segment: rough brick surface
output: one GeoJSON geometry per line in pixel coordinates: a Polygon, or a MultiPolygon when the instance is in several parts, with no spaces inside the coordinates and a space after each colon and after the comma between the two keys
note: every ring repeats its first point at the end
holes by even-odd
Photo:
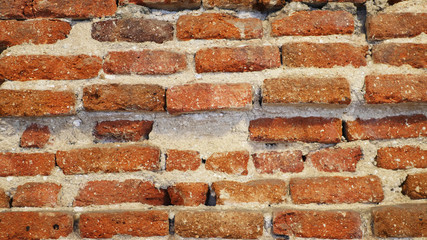
{"type": "Polygon", "coordinates": [[[58,196],[62,186],[54,183],[46,182],[41,183],[35,182],[31,182],[18,186],[17,191],[13,197],[12,207],[56,207],[58,203],[58,196]]]}
{"type": "Polygon", "coordinates": [[[352,34],[354,30],[354,21],[353,16],[351,13],[344,11],[331,11],[320,10],[316,11],[303,11],[295,12],[288,16],[279,17],[271,22],[271,35],[276,37],[279,36],[290,36],[294,35],[299,36],[308,36],[312,35],[317,36],[323,35],[344,34],[352,34]]]}
{"type": "Polygon", "coordinates": [[[343,177],[337,176],[335,177],[327,177],[301,178],[292,178],[290,182],[290,192],[292,200],[295,204],[322,203],[332,204],[333,203],[380,203],[384,198],[381,180],[376,176],[352,177],[343,177]]]}
{"type": "Polygon", "coordinates": [[[177,183],[167,189],[169,196],[170,196],[171,204],[175,205],[188,206],[194,206],[203,205],[206,203],[207,195],[210,186],[206,183],[201,183],[195,182],[197,183],[177,183]]]}
{"type": "Polygon", "coordinates": [[[21,147],[26,148],[43,148],[49,140],[50,136],[50,131],[48,126],[40,126],[36,124],[32,124],[26,128],[21,137],[20,144],[21,147]]]}
{"type": "Polygon", "coordinates": [[[309,238],[347,239],[362,238],[361,219],[358,213],[351,211],[323,211],[301,210],[287,210],[283,211],[275,212],[273,218],[273,231],[275,234],[309,238]]]}
{"type": "Polygon", "coordinates": [[[378,149],[376,158],[377,166],[382,168],[395,170],[399,169],[416,168],[427,168],[427,150],[419,147],[413,146],[403,146],[401,147],[386,147],[378,149]]]}
{"type": "Polygon", "coordinates": [[[309,103],[332,104],[350,104],[351,100],[350,90],[350,86],[348,82],[345,78],[277,78],[273,79],[265,79],[262,89],[262,104],[277,104],[300,103],[309,103]]]}
{"type": "Polygon", "coordinates": [[[182,171],[192,171],[196,170],[200,167],[201,163],[201,158],[199,152],[195,151],[187,150],[182,150],[168,149],[166,155],[166,171],[171,171],[175,170],[182,171]]]}
{"type": "Polygon", "coordinates": [[[152,170],[151,171],[159,170],[159,161],[160,151],[158,148],[147,146],[143,146],[133,145],[135,146],[111,147],[100,147],[79,149],[75,149],[67,151],[58,151],[56,157],[58,166],[63,170],[65,174],[78,174],[98,172],[114,173],[126,171],[152,170]]]}
{"type": "Polygon", "coordinates": [[[402,192],[403,194],[408,196],[412,199],[427,199],[427,172],[424,173],[414,174],[412,174],[408,175],[405,181],[402,186],[402,192]]]}
{"type": "Polygon", "coordinates": [[[215,8],[215,7],[224,9],[245,10],[259,10],[261,11],[269,9],[276,9],[281,8],[284,4],[285,6],[285,1],[283,0],[274,1],[270,0],[259,1],[255,0],[238,0],[240,1],[232,0],[203,0],[203,7],[209,9],[215,8]]]}
{"type": "Polygon", "coordinates": [[[249,109],[252,105],[252,87],[249,83],[225,84],[195,83],[197,84],[191,84],[178,86],[174,86],[168,89],[166,93],[167,99],[167,109],[169,113],[174,114],[187,113],[191,112],[238,109],[249,109]]]}
{"type": "Polygon", "coordinates": [[[247,39],[262,38],[263,34],[262,20],[255,18],[249,18],[241,19],[228,14],[212,13],[205,13],[197,16],[185,15],[180,17],[177,22],[177,37],[179,40],[202,39],[232,39],[236,40],[247,39]]]}
{"type": "Polygon", "coordinates": [[[7,0],[0,0],[0,19],[11,19],[16,18],[21,19],[25,18],[25,10],[26,4],[29,0],[17,0],[13,1],[7,0]]]}
{"type": "Polygon", "coordinates": [[[119,0],[119,5],[132,4],[136,4],[144,6],[151,8],[161,9],[172,10],[195,9],[201,7],[201,0],[119,0]]]}
{"type": "Polygon", "coordinates": [[[261,237],[263,230],[264,219],[262,213],[245,211],[182,211],[175,214],[175,233],[182,237],[211,238],[222,238],[245,239],[255,239],[261,237]]]}
{"type": "Polygon", "coordinates": [[[366,0],[291,0],[294,2],[301,2],[313,4],[322,4],[330,2],[348,2],[356,4],[361,4],[366,2],[366,0]]]}
{"type": "Polygon", "coordinates": [[[328,148],[313,152],[309,153],[306,158],[306,162],[311,162],[312,164],[317,170],[327,172],[355,172],[357,163],[362,157],[362,152],[360,147],[355,147],[353,148],[328,148]]]}
{"type": "Polygon", "coordinates": [[[245,151],[235,151],[233,152],[220,152],[212,154],[206,161],[205,168],[208,170],[230,174],[248,175],[247,167],[249,159],[249,152],[245,151]]]}
{"type": "Polygon", "coordinates": [[[117,84],[111,84],[107,85],[93,85],[83,88],[83,102],[84,108],[88,111],[153,111],[155,112],[164,111],[165,101],[165,92],[164,88],[158,85],[146,84],[132,84],[127,85],[117,84]]]}
{"type": "Polygon", "coordinates": [[[293,118],[262,118],[250,121],[249,130],[250,136],[250,140],[254,141],[273,142],[293,142],[297,141],[308,142],[333,143],[341,142],[342,128],[341,120],[334,118],[329,119],[318,117],[295,117],[293,118]]]}
{"type": "Polygon", "coordinates": [[[141,237],[160,236],[164,236],[169,234],[169,230],[168,213],[165,211],[130,211],[126,212],[99,212],[85,213],[80,216],[79,226],[81,238],[110,238],[119,234],[141,237]]]}
{"type": "Polygon", "coordinates": [[[425,20],[427,17],[427,13],[381,13],[376,15],[367,17],[366,24],[367,36],[369,40],[381,40],[393,38],[413,37],[427,31],[427,23],[425,20]]]}
{"type": "Polygon", "coordinates": [[[5,192],[3,188],[0,188],[0,208],[9,208],[10,206],[9,201],[10,203],[10,199],[9,197],[5,192]]]}
{"type": "Polygon", "coordinates": [[[0,153],[0,177],[13,176],[26,176],[45,175],[49,175],[55,166],[55,154],[47,153],[0,153]]]}
{"type": "Polygon", "coordinates": [[[298,150],[293,151],[289,151],[279,152],[273,151],[269,152],[252,154],[252,158],[256,169],[258,173],[262,173],[271,174],[279,172],[287,173],[288,172],[299,172],[303,171],[304,167],[304,163],[302,157],[302,152],[298,150]]]}
{"type": "Polygon", "coordinates": [[[427,44],[401,43],[381,43],[373,46],[372,51],[372,58],[374,63],[387,64],[395,66],[401,66],[406,64],[415,68],[427,68],[427,57],[426,59],[427,44]]]}
{"type": "Polygon", "coordinates": [[[283,45],[282,50],[283,64],[287,67],[306,67],[329,68],[336,66],[352,66],[356,68],[363,66],[366,66],[366,60],[365,56],[367,56],[368,46],[357,46],[346,43],[319,43],[298,42],[294,43],[288,43],[283,45]]]}
{"type": "Polygon", "coordinates": [[[138,141],[142,138],[144,139],[148,139],[148,136],[152,129],[154,121],[138,121],[120,120],[115,121],[108,121],[98,122],[94,129],[94,134],[97,139],[103,139],[108,141],[119,142],[134,141],[138,141]]]}
{"type": "Polygon", "coordinates": [[[230,48],[220,48],[216,47],[208,49],[203,49],[198,51],[195,56],[196,70],[198,73],[209,72],[241,72],[260,71],[266,69],[280,67],[281,64],[280,59],[280,53],[278,48],[273,46],[244,46],[246,47],[230,48]]]}
{"type": "Polygon", "coordinates": [[[346,135],[348,140],[352,141],[357,140],[371,140],[382,139],[405,138],[413,138],[427,136],[427,116],[421,115],[400,116],[396,116],[388,117],[377,119],[371,119],[365,120],[357,119],[354,121],[347,121],[345,129],[346,135]]]}

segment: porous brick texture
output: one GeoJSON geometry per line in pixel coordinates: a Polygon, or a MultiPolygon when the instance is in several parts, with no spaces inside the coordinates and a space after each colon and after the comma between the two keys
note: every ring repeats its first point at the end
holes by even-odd
{"type": "Polygon", "coordinates": [[[48,126],[39,126],[36,124],[32,124],[26,128],[21,137],[21,139],[20,146],[24,148],[42,148],[48,143],[50,136],[50,131],[48,126]]]}
{"type": "Polygon", "coordinates": [[[138,121],[120,120],[115,121],[105,121],[97,123],[94,129],[94,134],[97,139],[101,139],[109,141],[125,142],[128,141],[138,141],[142,138],[147,139],[150,132],[152,131],[153,121],[138,121]]]}
{"type": "Polygon", "coordinates": [[[0,176],[4,177],[7,176],[26,176],[45,175],[49,175],[55,167],[55,154],[47,153],[22,153],[2,152],[0,155],[0,176]]]}
{"type": "Polygon", "coordinates": [[[291,172],[299,172],[303,171],[304,167],[302,156],[302,151],[290,151],[280,152],[273,151],[269,152],[252,154],[252,157],[255,167],[259,173],[263,173],[270,174],[278,172],[284,172],[282,173],[291,172]]]}
{"type": "Polygon", "coordinates": [[[56,207],[58,202],[58,196],[61,189],[60,185],[53,183],[39,183],[35,182],[33,183],[27,183],[23,185],[18,186],[17,191],[13,197],[12,206],[15,207],[56,207]]]}
{"type": "Polygon", "coordinates": [[[230,174],[236,174],[247,175],[248,173],[247,167],[249,160],[249,153],[246,151],[236,151],[232,152],[220,152],[212,154],[206,161],[205,167],[208,170],[230,174]]]}
{"type": "Polygon", "coordinates": [[[427,44],[400,43],[380,43],[382,44],[375,45],[372,49],[372,58],[375,63],[382,64],[386,64],[396,66],[408,65],[415,68],[427,68],[427,61],[425,55],[427,48],[427,44]]]}
{"type": "Polygon", "coordinates": [[[171,204],[175,205],[188,206],[196,206],[203,205],[206,203],[209,186],[207,183],[188,183],[182,182],[174,185],[168,188],[168,193],[170,197],[171,204]]]}
{"type": "Polygon", "coordinates": [[[353,148],[328,148],[313,152],[309,153],[306,158],[306,162],[311,162],[312,164],[317,170],[327,172],[341,172],[346,171],[351,172],[355,172],[358,161],[362,158],[362,152],[360,147],[353,148]]]}
{"type": "Polygon", "coordinates": [[[201,163],[200,153],[196,151],[186,150],[179,150],[171,149],[167,151],[166,156],[166,171],[172,171],[176,170],[181,171],[192,171],[196,170],[200,167],[201,163]]]}
{"type": "Polygon", "coordinates": [[[378,167],[382,168],[395,170],[399,169],[416,168],[427,168],[427,149],[421,149],[415,146],[405,145],[407,146],[395,147],[386,147],[378,149],[376,160],[378,167]]]}
{"type": "Polygon", "coordinates": [[[0,208],[9,208],[10,204],[10,199],[8,195],[7,195],[3,189],[0,189],[0,208]]]}
{"type": "Polygon", "coordinates": [[[408,196],[412,199],[427,199],[427,173],[422,173],[418,174],[409,174],[402,186],[402,193],[408,196]]]}

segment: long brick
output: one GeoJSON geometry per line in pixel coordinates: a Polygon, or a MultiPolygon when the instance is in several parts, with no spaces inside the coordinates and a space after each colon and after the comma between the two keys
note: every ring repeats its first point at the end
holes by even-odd
{"type": "Polygon", "coordinates": [[[281,118],[262,118],[250,121],[249,130],[250,136],[250,140],[254,141],[273,142],[294,142],[298,141],[307,142],[333,143],[337,143],[341,141],[342,131],[342,127],[341,120],[336,118],[326,119],[328,118],[314,117],[307,117],[281,118]]]}
{"type": "Polygon", "coordinates": [[[50,131],[48,126],[40,126],[36,124],[32,124],[26,128],[21,137],[20,142],[20,147],[27,148],[42,148],[48,143],[50,136],[50,131]]]}
{"type": "Polygon", "coordinates": [[[208,170],[230,174],[248,175],[247,167],[249,159],[249,152],[245,151],[234,151],[232,152],[218,152],[211,155],[206,161],[205,168],[208,170]]]}
{"type": "Polygon", "coordinates": [[[171,200],[171,204],[175,205],[188,206],[193,206],[204,205],[206,202],[209,186],[207,183],[193,182],[188,183],[186,182],[181,182],[167,188],[167,190],[171,200]]]}
{"type": "Polygon", "coordinates": [[[78,174],[102,172],[109,173],[113,173],[131,171],[129,172],[144,170],[155,171],[160,169],[159,161],[160,151],[158,148],[147,146],[130,145],[132,146],[114,147],[100,147],[77,149],[66,151],[58,151],[56,155],[57,164],[67,175],[72,174],[78,174]]]}
{"type": "Polygon", "coordinates": [[[207,9],[218,8],[224,9],[243,10],[257,10],[261,11],[273,9],[278,9],[284,6],[286,1],[282,0],[277,1],[269,0],[260,1],[252,0],[241,0],[237,1],[233,0],[203,0],[203,7],[207,9]]]}
{"type": "Polygon", "coordinates": [[[19,56],[7,56],[0,58],[0,79],[5,79],[13,81],[49,80],[70,80],[87,79],[97,77],[102,65],[102,59],[99,57],[84,55],[62,56],[40,55],[23,55],[19,56]]]}
{"type": "Polygon", "coordinates": [[[84,238],[110,238],[116,235],[128,235],[138,237],[165,236],[169,234],[169,220],[167,211],[127,211],[125,212],[97,212],[85,213],[80,216],[79,226],[80,232],[80,236],[84,238]]]}
{"type": "Polygon", "coordinates": [[[8,152],[4,153],[0,153],[0,177],[13,176],[27,176],[46,175],[50,175],[55,166],[55,154],[47,153],[13,153],[8,152]]]}
{"type": "Polygon", "coordinates": [[[412,199],[427,199],[427,172],[422,173],[414,174],[409,174],[406,179],[402,186],[402,192],[403,194],[408,196],[412,199]]]}
{"type": "Polygon", "coordinates": [[[144,6],[151,8],[161,9],[172,10],[177,11],[175,10],[194,9],[199,8],[201,5],[201,0],[176,0],[172,1],[168,0],[120,0],[118,1],[119,5],[132,4],[136,4],[144,6]]]}
{"type": "Polygon", "coordinates": [[[348,121],[344,124],[346,125],[345,130],[348,141],[361,140],[393,139],[396,138],[410,138],[423,137],[427,136],[427,117],[423,115],[419,114],[417,115],[407,115],[387,117],[378,119],[369,119],[365,120],[357,119],[354,121],[348,121]]]}
{"type": "Polygon", "coordinates": [[[263,233],[263,229],[264,219],[262,213],[246,211],[181,211],[175,214],[175,233],[182,237],[205,238],[222,238],[245,239],[255,239],[261,237],[263,233]]]}
{"type": "Polygon", "coordinates": [[[9,197],[5,192],[3,188],[0,188],[0,208],[9,208],[10,206],[10,199],[9,197]]]}
{"type": "Polygon", "coordinates": [[[355,172],[357,163],[362,157],[362,152],[360,147],[355,147],[351,148],[328,148],[313,152],[309,153],[306,158],[306,162],[310,162],[317,170],[327,172],[355,172]]]}
{"type": "Polygon", "coordinates": [[[129,84],[125,85],[119,84],[110,84],[108,85],[94,85],[88,86],[83,89],[83,106],[88,111],[150,111],[157,112],[164,111],[165,101],[165,92],[164,88],[158,85],[148,84],[129,84]]]}
{"type": "Polygon", "coordinates": [[[287,67],[306,67],[329,68],[336,66],[349,66],[351,65],[356,68],[363,66],[366,66],[366,57],[368,49],[368,46],[357,46],[347,43],[321,43],[299,42],[289,43],[283,45],[282,49],[283,65],[287,67]]]}
{"type": "Polygon", "coordinates": [[[262,153],[258,153],[252,154],[252,158],[256,169],[258,173],[267,174],[271,174],[279,172],[287,173],[288,172],[299,172],[303,171],[304,167],[304,163],[302,157],[302,152],[298,150],[288,151],[279,152],[273,151],[262,153]]]}
{"type": "Polygon", "coordinates": [[[406,146],[398,147],[386,147],[378,149],[376,158],[377,166],[382,168],[395,170],[399,169],[416,168],[427,168],[427,150],[419,147],[414,146],[410,146],[406,146]]]}
{"type": "Polygon", "coordinates": [[[310,78],[304,77],[302,78],[285,78],[265,79],[262,88],[262,103],[275,105],[276,104],[303,103],[335,104],[350,104],[351,101],[350,88],[348,81],[344,78],[310,78]]]}
{"type": "Polygon", "coordinates": [[[379,43],[381,44],[374,45],[372,49],[372,58],[374,63],[385,64],[396,66],[408,65],[417,68],[427,68],[427,60],[426,56],[427,48],[427,44],[401,43],[379,43]]]}
{"type": "Polygon", "coordinates": [[[276,234],[308,238],[337,239],[347,239],[362,238],[361,221],[360,215],[358,213],[351,211],[325,211],[303,210],[287,210],[283,211],[278,211],[274,213],[273,220],[273,232],[276,234]]]}
{"type": "Polygon", "coordinates": [[[353,3],[358,5],[366,2],[366,0],[292,0],[292,2],[302,2],[312,4],[324,4],[330,2],[348,2],[353,3]]]}
{"type": "Polygon", "coordinates": [[[102,139],[115,142],[138,141],[142,138],[144,139],[148,139],[148,136],[152,129],[154,121],[146,121],[142,120],[138,121],[120,120],[114,121],[108,121],[98,122],[94,129],[94,134],[97,139],[102,139]]]}
{"type": "Polygon", "coordinates": [[[171,171],[175,170],[182,171],[192,171],[196,170],[200,167],[201,163],[201,160],[200,153],[196,151],[187,150],[183,150],[169,149],[166,154],[166,171],[171,171]]]}
{"type": "Polygon", "coordinates": [[[382,13],[367,17],[366,24],[367,36],[369,40],[381,40],[395,38],[409,37],[413,37],[427,31],[427,23],[425,20],[427,17],[427,13],[382,13]]]}
{"type": "Polygon", "coordinates": [[[22,185],[18,186],[17,190],[13,198],[12,206],[15,207],[56,207],[58,204],[58,196],[61,189],[61,185],[55,183],[47,182],[39,183],[41,182],[29,182],[31,183],[26,183],[22,185]]]}
{"type": "Polygon", "coordinates": [[[167,99],[167,109],[169,113],[174,114],[188,113],[192,112],[203,111],[249,109],[252,105],[252,87],[249,83],[223,84],[195,83],[197,84],[190,84],[178,86],[174,86],[168,89],[166,93],[167,99]]]}
{"type": "Polygon", "coordinates": [[[196,70],[198,73],[209,72],[241,72],[260,71],[265,69],[276,68],[280,67],[281,64],[280,59],[280,53],[278,48],[273,46],[244,46],[246,47],[228,48],[220,48],[216,47],[212,48],[199,50],[195,56],[196,70]]]}

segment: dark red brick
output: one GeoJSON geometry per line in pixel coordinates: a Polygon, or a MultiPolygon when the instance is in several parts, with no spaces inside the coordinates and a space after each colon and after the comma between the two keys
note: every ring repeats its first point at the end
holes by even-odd
{"type": "Polygon", "coordinates": [[[172,1],[168,0],[118,0],[119,5],[132,4],[136,4],[148,7],[150,8],[163,9],[176,11],[177,10],[192,9],[196,9],[200,7],[201,5],[201,0],[176,0],[172,1]]]}
{"type": "Polygon", "coordinates": [[[204,205],[206,201],[209,188],[209,185],[206,183],[201,183],[195,182],[197,183],[177,183],[172,186],[168,187],[168,193],[171,200],[171,204],[175,205],[188,206],[195,206],[204,205]]]}
{"type": "Polygon", "coordinates": [[[360,147],[355,147],[353,148],[328,148],[313,152],[309,153],[306,158],[306,162],[311,162],[316,169],[320,171],[329,172],[355,172],[357,163],[362,157],[362,152],[360,147]]]}
{"type": "Polygon", "coordinates": [[[201,163],[201,158],[199,152],[195,151],[187,150],[181,150],[169,149],[166,154],[166,171],[171,171],[175,170],[182,171],[192,171],[196,170],[200,167],[201,163]]]}
{"type": "Polygon", "coordinates": [[[218,8],[228,9],[241,10],[261,10],[259,11],[274,9],[278,9],[284,6],[286,1],[282,0],[275,1],[271,0],[265,0],[261,1],[251,0],[238,0],[240,1],[232,0],[203,0],[203,7],[207,9],[218,8]]]}
{"type": "Polygon", "coordinates": [[[17,190],[13,198],[12,206],[15,207],[56,207],[58,204],[58,196],[62,186],[54,183],[46,182],[41,183],[37,182],[32,182],[30,183],[26,183],[22,185],[18,186],[17,190]]]}
{"type": "Polygon", "coordinates": [[[408,175],[405,181],[402,186],[402,192],[403,194],[408,196],[412,199],[427,199],[427,172],[423,173],[413,174],[408,175]]]}
{"type": "Polygon", "coordinates": [[[262,173],[271,174],[279,172],[287,173],[288,172],[299,172],[303,171],[304,167],[304,163],[302,157],[302,152],[298,150],[293,151],[289,151],[279,152],[273,151],[269,152],[252,154],[252,158],[254,163],[255,168],[256,168],[258,173],[262,173]]]}
{"type": "Polygon", "coordinates": [[[13,176],[27,176],[46,175],[50,175],[55,166],[55,154],[49,153],[11,153],[7,152],[5,153],[0,153],[0,177],[13,176]]]}
{"type": "Polygon", "coordinates": [[[247,167],[249,159],[249,152],[245,151],[234,151],[232,152],[220,152],[212,154],[206,161],[205,168],[208,170],[230,174],[247,175],[248,173],[247,167]]]}
{"type": "Polygon", "coordinates": [[[94,130],[94,134],[97,139],[101,139],[116,142],[139,141],[141,138],[148,139],[148,136],[152,129],[154,121],[139,121],[119,120],[116,121],[105,121],[97,123],[94,130]]]}
{"type": "Polygon", "coordinates": [[[418,168],[427,168],[427,150],[414,146],[404,146],[400,147],[386,147],[378,149],[376,158],[377,166],[382,168],[395,170],[399,169],[418,168]]]}
{"type": "Polygon", "coordinates": [[[372,58],[375,63],[383,64],[387,64],[395,66],[409,65],[415,68],[427,68],[427,60],[426,56],[427,48],[427,44],[401,43],[379,43],[381,44],[374,45],[372,49],[372,58]]]}
{"type": "Polygon", "coordinates": [[[26,148],[42,148],[48,143],[50,136],[50,131],[48,126],[40,126],[36,124],[32,124],[26,128],[21,137],[20,144],[21,147],[26,148]]]}
{"type": "Polygon", "coordinates": [[[381,40],[394,38],[411,37],[417,36],[423,32],[427,32],[427,21],[424,20],[427,18],[427,13],[381,13],[373,16],[368,16],[366,22],[367,38],[370,40],[381,40]]]}

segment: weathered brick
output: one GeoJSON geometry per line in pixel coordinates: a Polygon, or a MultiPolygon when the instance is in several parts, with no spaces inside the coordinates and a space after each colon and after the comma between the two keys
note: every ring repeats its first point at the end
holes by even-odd
{"type": "Polygon", "coordinates": [[[230,174],[248,175],[247,167],[249,159],[249,152],[245,151],[234,151],[232,152],[218,152],[211,155],[206,161],[205,168],[208,170],[230,174]]]}
{"type": "Polygon", "coordinates": [[[156,188],[153,183],[135,179],[130,179],[122,182],[111,180],[91,181],[86,184],[84,188],[80,189],[78,194],[74,201],[73,205],[76,206],[105,205],[125,203],[139,203],[153,205],[167,205],[169,201],[166,190],[156,188]]]}
{"type": "Polygon", "coordinates": [[[341,141],[342,131],[342,124],[340,119],[334,118],[329,119],[318,117],[305,117],[283,118],[262,118],[250,121],[249,130],[250,136],[250,140],[254,141],[273,142],[294,142],[299,141],[306,142],[337,143],[341,141]]]}
{"type": "Polygon", "coordinates": [[[161,75],[177,73],[186,69],[187,65],[186,59],[184,54],[163,50],[144,50],[140,51],[114,52],[109,52],[105,60],[103,67],[104,71],[108,74],[127,74],[150,75],[154,75],[158,74],[161,75]]]}
{"type": "Polygon", "coordinates": [[[145,6],[151,8],[161,9],[172,10],[195,9],[201,7],[201,0],[119,0],[119,5],[123,5],[131,3],[140,5],[145,6]]]}
{"type": "Polygon", "coordinates": [[[175,205],[188,206],[193,206],[204,205],[206,201],[209,188],[208,183],[200,183],[197,182],[193,183],[177,183],[174,185],[167,188],[171,200],[171,204],[175,205]]]}
{"type": "Polygon", "coordinates": [[[401,66],[406,64],[415,68],[427,68],[427,59],[426,55],[427,49],[427,44],[401,43],[379,43],[381,44],[374,45],[372,49],[372,58],[375,63],[383,64],[387,64],[395,66],[401,66]]]}
{"type": "Polygon", "coordinates": [[[192,171],[196,170],[200,167],[201,163],[201,158],[199,152],[195,151],[187,150],[182,150],[168,149],[166,155],[166,171],[171,171],[175,170],[182,171],[192,171]]]}
{"type": "Polygon", "coordinates": [[[250,109],[252,105],[252,87],[249,83],[223,84],[195,83],[197,84],[190,84],[178,86],[174,86],[168,89],[166,93],[167,99],[167,111],[172,114],[177,114],[202,111],[250,109]]]}
{"type": "Polygon", "coordinates": [[[111,84],[107,85],[93,85],[83,88],[83,106],[88,111],[152,111],[157,112],[164,111],[165,101],[165,89],[159,85],[147,84],[130,84],[126,85],[118,84],[111,84]]]}
{"type": "Polygon", "coordinates": [[[279,48],[272,46],[244,46],[246,47],[228,48],[220,48],[216,47],[212,48],[199,50],[195,56],[196,70],[198,73],[209,72],[242,72],[259,71],[272,68],[277,68],[281,66],[279,48]]]}
{"type": "Polygon", "coordinates": [[[394,75],[369,75],[365,77],[365,89],[366,87],[365,99],[368,104],[392,103],[413,102],[427,102],[427,92],[425,87],[427,86],[427,75],[410,75],[396,74],[394,75]]]}
{"type": "Polygon", "coordinates": [[[313,152],[309,153],[306,158],[306,162],[311,162],[312,164],[317,170],[327,172],[355,172],[357,163],[362,157],[362,152],[360,147],[354,147],[352,148],[328,148],[313,152]]]}
{"type": "Polygon", "coordinates": [[[0,208],[9,208],[10,206],[9,201],[10,203],[10,199],[9,197],[5,192],[3,188],[0,188],[0,208]]]}
{"type": "Polygon", "coordinates": [[[366,0],[292,0],[290,1],[297,2],[302,2],[312,4],[324,4],[330,2],[348,2],[356,4],[361,4],[366,2],[366,0]]]}
{"type": "Polygon", "coordinates": [[[28,176],[45,175],[49,175],[55,166],[55,154],[47,153],[13,153],[6,152],[0,153],[0,177],[13,176],[28,176]]]}
{"type": "Polygon", "coordinates": [[[12,206],[15,207],[56,207],[58,203],[58,196],[62,186],[54,183],[46,182],[41,183],[35,182],[30,183],[26,183],[22,185],[18,186],[17,190],[13,198],[12,206]]]}
{"type": "Polygon", "coordinates": [[[169,234],[169,220],[167,211],[127,211],[125,212],[97,212],[85,213],[80,216],[79,226],[81,238],[110,238],[116,235],[127,235],[140,237],[161,236],[165,236],[169,234]]]}
{"type": "Polygon", "coordinates": [[[97,139],[102,139],[115,142],[138,141],[142,138],[144,139],[148,139],[148,136],[152,129],[154,121],[142,121],[117,120],[115,121],[105,121],[97,123],[94,129],[94,134],[97,139]]]}
{"type": "Polygon", "coordinates": [[[21,147],[26,148],[43,148],[49,140],[50,136],[50,131],[48,126],[40,126],[34,123],[27,127],[25,131],[23,133],[21,137],[20,144],[21,147]]]}
{"type": "Polygon", "coordinates": [[[30,0],[16,0],[12,1],[8,0],[0,0],[0,19],[21,19],[25,18],[25,12],[28,12],[28,8],[27,4],[30,0]]]}
{"type": "Polygon", "coordinates": [[[262,104],[275,104],[302,103],[336,104],[350,104],[351,101],[350,88],[348,81],[344,78],[310,78],[305,77],[301,78],[285,78],[265,79],[262,88],[262,104]]]}
{"type": "Polygon", "coordinates": [[[232,0],[203,0],[203,7],[208,9],[217,8],[227,9],[242,10],[261,10],[259,11],[274,9],[278,9],[284,6],[286,1],[282,0],[275,1],[269,0],[258,1],[256,0],[238,0],[240,1],[232,0]]]}
{"type": "Polygon", "coordinates": [[[354,121],[348,121],[344,124],[346,125],[345,130],[348,141],[361,140],[373,140],[382,139],[405,138],[413,138],[427,136],[427,117],[423,115],[419,114],[417,115],[403,116],[396,116],[388,117],[377,119],[369,119],[365,120],[357,119],[354,121]]]}
{"type": "Polygon", "coordinates": [[[293,151],[289,151],[279,152],[274,151],[262,153],[258,153],[252,154],[252,158],[254,163],[255,168],[256,168],[258,173],[262,173],[271,174],[279,172],[287,173],[288,172],[299,172],[303,171],[304,167],[304,163],[302,157],[302,152],[298,150],[293,151]]]}
{"type": "Polygon", "coordinates": [[[281,16],[271,22],[271,35],[275,37],[282,36],[290,36],[294,35],[299,36],[308,36],[312,35],[317,36],[323,35],[344,34],[352,34],[354,31],[354,19],[351,13],[344,11],[337,11],[319,10],[317,11],[301,11],[295,12],[288,16],[281,16]]]}
{"type": "Polygon", "coordinates": [[[73,230],[73,217],[70,213],[60,212],[0,212],[0,239],[57,239],[61,237],[67,237],[73,230]]]}
{"type": "Polygon", "coordinates": [[[0,79],[4,79],[14,81],[50,80],[70,80],[87,79],[96,77],[101,69],[102,63],[102,59],[99,57],[84,55],[63,56],[41,55],[22,55],[20,56],[7,56],[0,58],[0,79]]]}
{"type": "Polygon", "coordinates": [[[322,203],[332,204],[335,203],[379,203],[384,199],[384,195],[380,178],[376,176],[348,177],[334,176],[336,177],[325,177],[303,178],[292,178],[290,182],[290,193],[292,200],[295,204],[322,203]]]}
{"type": "Polygon", "coordinates": [[[427,17],[427,13],[382,13],[372,16],[368,16],[366,22],[367,38],[370,40],[381,40],[395,38],[409,37],[413,37],[427,31],[427,23],[425,20],[427,17]]]}
{"type": "Polygon", "coordinates": [[[427,168],[427,150],[414,146],[404,146],[400,147],[386,147],[378,149],[376,158],[377,166],[382,168],[395,170],[399,169],[418,168],[427,168]]]}
{"type": "Polygon", "coordinates": [[[97,172],[115,173],[119,172],[147,170],[152,171],[159,170],[160,167],[159,162],[160,150],[156,147],[136,145],[130,145],[132,146],[114,147],[100,147],[77,149],[66,151],[58,151],[56,155],[57,164],[67,175],[72,174],[79,174],[97,172]]]}
{"type": "Polygon", "coordinates": [[[262,38],[263,32],[262,22],[260,19],[250,18],[241,19],[228,14],[214,13],[205,13],[197,16],[191,15],[185,15],[180,17],[177,22],[177,37],[179,40],[202,39],[229,39],[238,40],[247,39],[262,38]]]}
{"type": "Polygon", "coordinates": [[[376,237],[386,238],[389,237],[427,237],[427,204],[418,203],[420,204],[406,204],[390,206],[385,206],[372,209],[373,227],[373,232],[376,237]]]}
{"type": "Polygon", "coordinates": [[[242,211],[182,211],[175,214],[175,233],[182,237],[207,238],[222,238],[245,239],[255,239],[261,237],[263,233],[263,229],[264,219],[262,213],[258,212],[242,211]]]}
{"type": "Polygon", "coordinates": [[[325,211],[303,210],[286,210],[284,211],[279,211],[274,213],[273,222],[273,231],[275,234],[309,238],[344,239],[362,238],[361,221],[360,215],[358,213],[351,211],[325,211]]]}
{"type": "Polygon", "coordinates": [[[96,22],[92,24],[92,29],[91,36],[96,40],[103,42],[125,41],[128,42],[141,42],[152,41],[157,43],[161,43],[172,40],[174,29],[172,24],[168,22],[159,20],[151,19],[129,18],[119,19],[96,22]]]}
{"type": "Polygon", "coordinates": [[[423,173],[415,174],[409,174],[406,179],[402,186],[402,192],[403,194],[408,196],[412,199],[427,199],[427,172],[423,173]]]}

